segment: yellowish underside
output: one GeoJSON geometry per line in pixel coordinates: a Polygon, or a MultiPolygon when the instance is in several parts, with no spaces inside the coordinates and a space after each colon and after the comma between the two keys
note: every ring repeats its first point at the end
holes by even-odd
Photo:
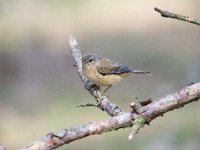
{"type": "Polygon", "coordinates": [[[107,86],[114,85],[120,81],[124,78],[130,76],[132,75],[129,73],[124,74],[120,75],[113,74],[109,75],[102,75],[97,72],[96,68],[94,68],[90,66],[85,66],[84,68],[83,66],[83,71],[86,77],[90,80],[97,85],[103,86],[107,86]]]}

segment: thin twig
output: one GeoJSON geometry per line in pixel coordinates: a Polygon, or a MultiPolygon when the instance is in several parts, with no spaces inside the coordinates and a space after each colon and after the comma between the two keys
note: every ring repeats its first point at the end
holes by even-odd
{"type": "Polygon", "coordinates": [[[86,104],[82,104],[75,106],[78,107],[97,107],[97,104],[88,103],[86,104]]]}
{"type": "Polygon", "coordinates": [[[185,16],[169,12],[170,11],[165,11],[160,9],[156,7],[154,9],[156,12],[160,13],[162,17],[171,18],[179,20],[188,22],[196,25],[200,26],[200,21],[196,19],[194,19],[188,16],[185,16]]]}

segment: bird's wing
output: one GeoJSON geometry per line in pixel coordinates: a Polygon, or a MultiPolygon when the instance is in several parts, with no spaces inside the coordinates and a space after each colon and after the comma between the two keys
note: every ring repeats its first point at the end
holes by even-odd
{"type": "Polygon", "coordinates": [[[102,59],[104,60],[100,62],[97,66],[97,71],[101,74],[105,76],[105,75],[118,74],[118,75],[121,74],[129,72],[132,72],[131,68],[128,67],[124,65],[122,65],[118,63],[112,62],[111,60],[107,59],[102,59]]]}

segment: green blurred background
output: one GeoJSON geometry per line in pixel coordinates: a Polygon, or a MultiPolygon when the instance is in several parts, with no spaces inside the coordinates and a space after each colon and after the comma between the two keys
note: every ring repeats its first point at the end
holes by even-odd
{"type": "MultiPolygon", "coordinates": [[[[24,146],[50,132],[54,132],[71,126],[75,126],[90,121],[108,118],[106,113],[94,108],[77,108],[74,106],[84,103],[93,102],[94,100],[84,88],[77,74],[76,69],[72,66],[73,62],[70,51],[68,41],[69,34],[73,34],[78,40],[82,53],[93,52],[130,66],[143,70],[150,71],[153,76],[138,76],[134,78],[130,78],[118,84],[107,92],[112,101],[121,107],[124,111],[130,111],[129,104],[136,95],[140,99],[144,99],[151,96],[157,98],[176,91],[192,82],[196,82],[200,81],[200,46],[199,42],[200,34],[200,27],[191,24],[175,20],[163,18],[152,9],[156,6],[167,10],[196,18],[200,18],[200,0],[194,0],[158,1],[152,0],[148,1],[144,0],[128,0],[124,1],[118,0],[84,0],[52,0],[46,1],[42,0],[38,1],[34,0],[0,0],[0,120],[0,144],[4,144],[7,148],[12,149],[22,148],[24,146]]],[[[131,129],[126,129],[107,133],[100,136],[96,135],[80,140],[74,142],[59,149],[80,149],[85,150],[89,149],[98,150],[106,149],[113,150],[129,149],[140,150],[167,150],[171,149],[176,150],[199,150],[200,146],[200,102],[194,102],[179,110],[167,113],[164,117],[160,117],[152,122],[150,127],[146,127],[140,131],[133,141],[128,141],[128,134],[131,129]]]]}

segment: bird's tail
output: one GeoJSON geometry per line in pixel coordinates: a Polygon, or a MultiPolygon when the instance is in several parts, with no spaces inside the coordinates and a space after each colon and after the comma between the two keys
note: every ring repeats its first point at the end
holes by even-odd
{"type": "Polygon", "coordinates": [[[150,75],[151,76],[150,72],[143,71],[139,70],[134,70],[133,73],[136,74],[141,74],[150,75]]]}

